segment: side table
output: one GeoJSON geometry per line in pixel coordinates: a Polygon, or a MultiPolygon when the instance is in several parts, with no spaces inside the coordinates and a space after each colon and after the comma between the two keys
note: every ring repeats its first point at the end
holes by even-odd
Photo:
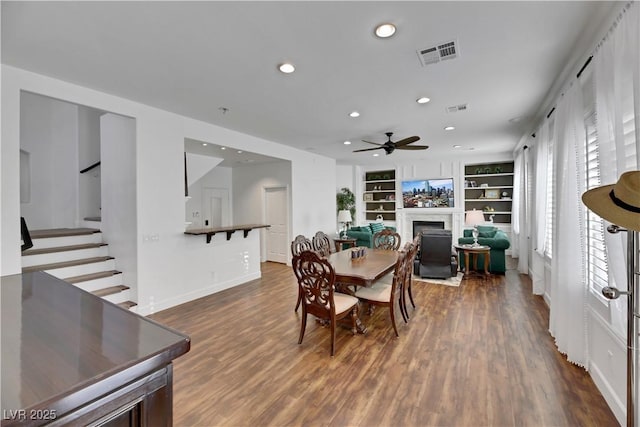
{"type": "Polygon", "coordinates": [[[477,267],[478,255],[484,255],[484,276],[487,277],[489,276],[490,254],[490,247],[480,245],[476,246],[470,245],[454,245],[455,249],[460,250],[463,252],[465,260],[465,272],[464,270],[465,277],[471,274],[472,270],[470,262],[470,257],[474,264],[474,269],[477,270],[478,266],[477,267]]]}
{"type": "Polygon", "coordinates": [[[339,237],[334,238],[335,247],[336,251],[337,252],[341,251],[343,247],[343,244],[347,246],[347,248],[350,248],[355,247],[356,243],[356,239],[347,237],[343,238],[338,236],[339,237]]]}

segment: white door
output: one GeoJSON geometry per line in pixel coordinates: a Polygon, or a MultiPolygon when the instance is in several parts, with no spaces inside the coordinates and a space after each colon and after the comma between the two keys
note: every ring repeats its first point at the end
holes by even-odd
{"type": "Polygon", "coordinates": [[[209,188],[205,187],[203,190],[203,197],[202,201],[203,207],[203,214],[202,222],[203,226],[208,228],[213,227],[218,227],[231,225],[229,222],[230,213],[229,208],[229,194],[228,189],[216,188],[209,188]]]}
{"type": "Polygon", "coordinates": [[[265,201],[266,223],[271,226],[266,229],[266,260],[275,262],[286,263],[288,252],[288,236],[287,238],[288,223],[287,192],[286,187],[280,187],[276,188],[265,188],[265,201]]]}

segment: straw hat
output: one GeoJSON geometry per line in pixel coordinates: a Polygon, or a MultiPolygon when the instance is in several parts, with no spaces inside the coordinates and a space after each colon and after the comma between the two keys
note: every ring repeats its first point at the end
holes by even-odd
{"type": "Polygon", "coordinates": [[[640,231],[640,171],[630,171],[622,174],[619,178],[616,184],[602,186],[589,190],[582,195],[582,200],[585,205],[599,216],[613,224],[623,227],[630,230],[640,231]]]}

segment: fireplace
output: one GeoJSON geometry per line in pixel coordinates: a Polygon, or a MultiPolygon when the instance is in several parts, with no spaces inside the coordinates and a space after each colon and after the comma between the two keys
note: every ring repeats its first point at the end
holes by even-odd
{"type": "Polygon", "coordinates": [[[444,229],[445,224],[444,221],[412,221],[413,231],[413,237],[417,236],[420,232],[426,229],[444,229]]]}

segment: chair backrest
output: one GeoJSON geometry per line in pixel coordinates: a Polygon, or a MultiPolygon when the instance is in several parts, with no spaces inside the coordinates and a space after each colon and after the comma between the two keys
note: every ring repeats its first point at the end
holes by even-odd
{"type": "Polygon", "coordinates": [[[335,314],[334,298],[335,270],[328,260],[312,250],[306,250],[293,257],[292,262],[292,267],[302,292],[302,302],[305,306],[306,312],[322,318],[329,318],[335,314]]]}
{"type": "Polygon", "coordinates": [[[405,262],[405,286],[408,287],[412,279],[413,271],[413,263],[416,257],[419,247],[419,246],[415,244],[415,238],[413,242],[407,242],[403,248],[406,253],[405,262]]]}
{"type": "Polygon", "coordinates": [[[313,250],[312,242],[308,238],[303,235],[297,235],[291,244],[291,252],[293,256],[299,255],[304,251],[309,250],[313,250]]]}
{"type": "Polygon", "coordinates": [[[401,242],[400,235],[396,232],[392,230],[388,229],[384,229],[374,234],[372,241],[373,248],[375,249],[398,250],[400,246],[401,242]]]}
{"type": "Polygon", "coordinates": [[[403,292],[404,284],[406,283],[407,265],[407,261],[409,254],[405,249],[398,251],[398,256],[394,270],[393,282],[392,283],[391,297],[390,301],[393,302],[396,294],[403,292]]]}
{"type": "Polygon", "coordinates": [[[420,254],[421,263],[425,264],[428,262],[447,265],[451,263],[452,245],[452,236],[450,230],[425,230],[422,235],[421,242],[421,256],[420,254]]]}
{"type": "Polygon", "coordinates": [[[319,230],[314,236],[312,240],[313,249],[321,255],[326,257],[331,254],[331,241],[327,234],[319,230]]]}

